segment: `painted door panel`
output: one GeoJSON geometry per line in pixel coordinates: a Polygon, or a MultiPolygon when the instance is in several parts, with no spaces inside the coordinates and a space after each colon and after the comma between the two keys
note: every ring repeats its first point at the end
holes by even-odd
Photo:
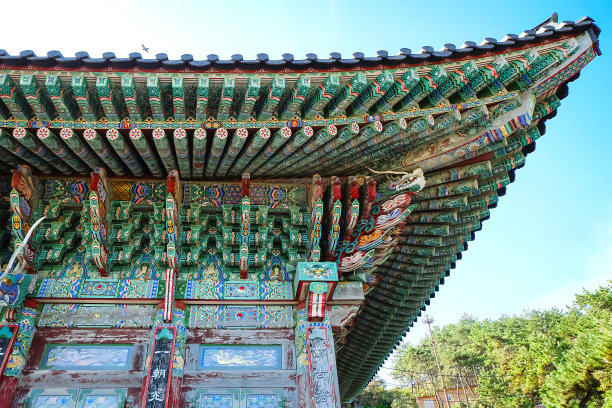
{"type": "Polygon", "coordinates": [[[196,390],[195,406],[198,408],[283,408],[290,405],[290,400],[283,389],[249,388],[234,388],[230,389],[212,388],[200,389],[196,390]]]}
{"type": "Polygon", "coordinates": [[[99,390],[85,389],[35,390],[30,391],[29,406],[33,408],[121,408],[125,406],[126,393],[126,389],[105,389],[99,390]]]}

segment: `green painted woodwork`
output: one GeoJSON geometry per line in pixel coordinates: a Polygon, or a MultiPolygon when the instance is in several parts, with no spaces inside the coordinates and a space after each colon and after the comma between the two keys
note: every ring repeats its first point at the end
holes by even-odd
{"type": "Polygon", "coordinates": [[[204,121],[208,118],[207,111],[209,91],[209,78],[205,76],[200,76],[198,79],[198,85],[196,95],[196,120],[200,121],[204,121]]]}
{"type": "MultiPolygon", "coordinates": [[[[226,77],[223,81],[223,88],[222,88],[219,102],[218,107],[216,119],[220,121],[225,121],[229,119],[233,98],[235,87],[235,78],[226,77]]],[[[211,173],[209,177],[213,175],[211,173]]]]}
{"type": "Polygon", "coordinates": [[[47,128],[41,128],[37,130],[37,136],[49,150],[57,156],[57,157],[65,162],[73,169],[77,172],[82,173],[88,172],[89,168],[82,163],[70,150],[66,148],[63,142],[51,131],[47,128]]]}
{"type": "Polygon", "coordinates": [[[79,107],[80,113],[85,120],[91,121],[96,120],[99,116],[96,112],[95,100],[91,96],[85,76],[81,75],[72,76],[71,86],[76,102],[79,107]]]}
{"type": "Polygon", "coordinates": [[[0,146],[9,152],[25,161],[29,164],[43,172],[48,174],[54,172],[55,170],[52,166],[31,152],[23,145],[14,139],[8,132],[3,129],[0,129],[0,146]]]}
{"type": "Polygon", "coordinates": [[[226,176],[228,171],[235,159],[237,157],[245,143],[248,137],[248,130],[245,128],[241,128],[236,130],[232,136],[232,139],[218,168],[216,172],[216,176],[222,177],[226,176]]]}
{"type": "Polygon", "coordinates": [[[207,139],[207,134],[205,129],[199,128],[194,131],[193,142],[193,161],[192,165],[193,177],[199,179],[203,177],[204,173],[204,166],[206,157],[207,139]]]}
{"type": "MultiPolygon", "coordinates": [[[[191,176],[190,156],[189,149],[189,142],[187,138],[187,132],[183,128],[179,128],[174,130],[174,145],[181,177],[184,178],[190,178],[191,176]]],[[[194,158],[195,161],[195,155],[194,158]]]]}
{"type": "Polygon", "coordinates": [[[367,86],[367,80],[365,74],[359,71],[338,93],[329,103],[326,108],[327,112],[327,116],[335,117],[346,113],[346,110],[352,102],[356,100],[359,95],[367,86]]]}
{"type": "Polygon", "coordinates": [[[125,140],[124,136],[116,129],[109,129],[106,133],[106,138],[119,157],[133,174],[139,177],[144,175],[144,170],[140,162],[135,155],[131,148],[125,140]]]}
{"type": "Polygon", "coordinates": [[[4,73],[0,75],[0,97],[12,116],[19,120],[27,120],[31,115],[32,109],[27,102],[22,90],[15,85],[14,81],[10,78],[8,74],[4,73]]]}
{"type": "Polygon", "coordinates": [[[152,138],[157,152],[163,164],[165,169],[168,173],[173,170],[178,168],[175,160],[174,153],[171,147],[167,136],[165,131],[161,128],[157,128],[152,131],[152,138]]]}
{"type": "Polygon", "coordinates": [[[249,80],[242,104],[239,109],[239,112],[237,116],[237,121],[246,121],[251,117],[253,109],[258,98],[261,86],[261,78],[252,77],[249,80]]]}
{"type": "Polygon", "coordinates": [[[56,156],[43,145],[40,140],[33,135],[26,129],[19,127],[13,130],[13,137],[24,146],[51,165],[60,171],[67,174],[72,174],[73,172],[71,168],[63,161],[56,156]]]}
{"type": "Polygon", "coordinates": [[[385,95],[387,91],[394,83],[392,75],[388,72],[383,72],[370,84],[367,87],[359,96],[359,97],[351,107],[348,112],[348,116],[358,116],[367,113],[372,106],[385,95]]]}
{"type": "MultiPolygon", "coordinates": [[[[425,187],[415,195],[398,227],[385,232],[385,245],[364,251],[368,259],[355,270],[344,266],[340,279],[362,283],[368,297],[354,324],[335,332],[338,366],[342,374],[339,384],[345,396],[356,393],[418,315],[485,221],[516,170],[525,163],[524,148],[540,137],[538,125],[561,105],[555,90],[595,57],[595,49],[587,47],[586,33],[578,42],[567,36],[531,47],[434,63],[430,59],[417,66],[383,65],[346,71],[340,68],[297,71],[290,68],[277,72],[173,71],[57,71],[29,68],[0,71],[0,171],[7,176],[11,166],[27,162],[41,179],[28,208],[8,210],[7,200],[0,200],[0,225],[8,226],[14,211],[31,211],[30,219],[47,217],[33,235],[32,265],[39,276],[33,297],[69,299],[129,299],[134,302],[156,303],[164,297],[165,271],[176,254],[177,277],[175,299],[195,300],[270,301],[252,311],[258,320],[270,315],[273,301],[292,300],[296,262],[323,260],[341,263],[346,257],[336,255],[369,219],[407,197],[392,188],[417,189],[395,175],[391,181],[368,170],[425,170],[425,187]],[[168,218],[166,176],[176,168],[182,177],[175,200],[176,218],[168,218]],[[97,203],[89,188],[89,174],[95,167],[106,168],[111,176],[97,203]],[[101,214],[100,225],[107,229],[104,240],[93,237],[92,211],[101,214]],[[252,174],[251,184],[235,182],[244,172],[252,174]],[[321,185],[309,182],[313,173],[322,175],[321,185]],[[168,234],[168,220],[174,220],[175,236],[168,234]],[[107,278],[97,260],[105,255],[107,278]],[[378,187],[369,192],[370,176],[374,177],[378,187]]],[[[209,327],[231,316],[235,309],[204,303],[191,309],[196,327],[209,327]]],[[[10,254],[11,228],[0,230],[0,255],[10,254]]],[[[293,315],[283,320],[283,328],[293,325],[293,315]]],[[[255,327],[279,327],[265,320],[255,327]]],[[[218,324],[234,328],[238,319],[218,324]]],[[[369,235],[354,245],[368,246],[369,235]]],[[[10,180],[0,174],[0,180],[6,188],[10,180]]],[[[124,327],[114,320],[111,327],[124,327]]],[[[56,327],[69,327],[65,320],[56,327]]]]}
{"type": "MultiPolygon", "coordinates": [[[[243,152],[238,158],[234,164],[232,169],[228,175],[235,177],[245,171],[247,165],[254,157],[258,155],[261,149],[272,135],[268,128],[260,128],[252,137],[243,152]]],[[[284,127],[281,130],[286,133],[291,133],[289,128],[284,127]]]]}
{"type": "Polygon", "coordinates": [[[183,78],[176,76],[172,78],[172,101],[174,110],[173,115],[174,120],[179,121],[184,121],[186,117],[185,104],[184,99],[184,95],[183,78]]]}
{"type": "Polygon", "coordinates": [[[51,120],[55,118],[56,114],[55,110],[45,89],[39,85],[38,81],[33,74],[21,75],[19,84],[27,101],[36,117],[45,120],[51,120]]]}
{"type": "Polygon", "coordinates": [[[377,113],[384,113],[392,110],[395,105],[407,95],[409,94],[412,88],[418,85],[419,81],[418,75],[416,69],[409,69],[399,77],[378,101],[372,109],[377,113]]]}
{"type": "Polygon", "coordinates": [[[257,117],[258,120],[266,120],[271,118],[275,113],[278,105],[284,92],[285,88],[285,78],[281,76],[274,76],[269,88],[261,109],[257,117]]]}
{"type": "Polygon", "coordinates": [[[121,87],[124,98],[124,102],[126,106],[128,116],[134,120],[138,119],[142,120],[146,119],[147,115],[144,111],[141,104],[138,103],[140,95],[139,91],[137,90],[135,81],[133,77],[129,76],[125,76],[121,78],[121,87]]]}
{"type": "Polygon", "coordinates": [[[251,173],[272,157],[273,157],[278,150],[283,145],[291,138],[292,134],[291,130],[287,127],[284,127],[275,132],[271,139],[267,144],[265,149],[261,150],[258,156],[251,160],[250,164],[242,171],[247,173],[251,173]]]}
{"type": "Polygon", "coordinates": [[[107,77],[98,77],[96,80],[96,92],[103,109],[104,115],[109,121],[119,121],[118,111],[115,105],[117,97],[115,95],[115,91],[112,87],[111,80],[107,77]]]}
{"type": "Polygon", "coordinates": [[[281,119],[290,119],[296,115],[300,112],[302,106],[306,100],[311,88],[311,82],[309,76],[301,75],[298,79],[289,96],[285,104],[285,106],[281,115],[281,119]]]}
{"type": "Polygon", "coordinates": [[[163,174],[156,157],[154,153],[141,130],[136,128],[129,131],[129,136],[135,148],[138,152],[147,166],[149,170],[154,176],[159,178],[163,176],[163,174]]]}
{"type": "Polygon", "coordinates": [[[214,175],[215,171],[223,153],[227,140],[228,136],[228,132],[225,128],[220,128],[215,131],[213,138],[211,149],[208,156],[208,162],[206,167],[205,176],[207,177],[211,177],[214,175]]]}
{"type": "MultiPolygon", "coordinates": [[[[99,157],[115,174],[122,175],[126,174],[124,167],[114,152],[108,144],[96,130],[90,127],[83,132],[83,137],[87,143],[91,148],[99,157]]],[[[75,137],[73,130],[70,137],[75,137]]]]}
{"type": "Polygon", "coordinates": [[[327,76],[324,82],[316,91],[307,103],[304,109],[304,116],[306,119],[310,119],[320,115],[327,104],[336,93],[340,87],[340,81],[338,75],[331,74],[327,76]]]}
{"type": "Polygon", "coordinates": [[[77,117],[76,113],[78,109],[72,95],[70,95],[71,89],[66,87],[58,75],[47,75],[45,81],[45,87],[53,105],[62,119],[67,120],[76,119],[77,117]]]}

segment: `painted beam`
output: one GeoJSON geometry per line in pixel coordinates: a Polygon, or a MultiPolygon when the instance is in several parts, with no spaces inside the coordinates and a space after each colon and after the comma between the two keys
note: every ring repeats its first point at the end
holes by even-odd
{"type": "Polygon", "coordinates": [[[330,140],[337,135],[337,127],[334,125],[329,125],[319,130],[315,135],[299,148],[299,150],[290,157],[277,165],[271,173],[273,175],[278,175],[287,171],[288,170],[290,171],[292,166],[302,158],[307,157],[330,140]]]}
{"type": "Polygon", "coordinates": [[[397,103],[410,93],[411,89],[419,83],[419,78],[416,69],[410,69],[399,77],[387,91],[383,97],[377,101],[373,108],[371,109],[372,113],[382,113],[391,112],[397,103]]]}
{"type": "Polygon", "coordinates": [[[3,165],[3,169],[8,173],[11,168],[15,168],[23,163],[22,158],[18,158],[2,146],[2,142],[1,140],[2,136],[0,134],[0,161],[3,165]]]}
{"type": "Polygon", "coordinates": [[[0,146],[19,158],[24,160],[31,165],[44,173],[49,174],[55,171],[53,167],[26,148],[25,146],[15,140],[8,132],[3,129],[0,129],[0,146]]]}
{"type": "Polygon", "coordinates": [[[357,99],[347,110],[347,115],[352,116],[356,116],[366,114],[374,104],[380,100],[394,83],[392,74],[388,71],[384,71],[371,83],[367,87],[364,91],[362,91],[357,99]]]}
{"type": "Polygon", "coordinates": [[[184,128],[179,128],[174,130],[174,145],[180,174],[183,179],[191,177],[190,154],[189,149],[189,145],[186,132],[184,128]]]}
{"type": "Polygon", "coordinates": [[[105,166],[98,156],[92,152],[92,151],[71,128],[62,128],[60,132],[60,137],[73,152],[78,157],[93,170],[96,167],[105,168],[105,166]]]}
{"type": "Polygon", "coordinates": [[[116,121],[114,122],[120,121],[117,108],[114,100],[116,97],[112,88],[112,84],[109,78],[105,76],[101,76],[96,78],[96,85],[95,90],[102,107],[104,115],[109,121],[116,121]]]}
{"type": "Polygon", "coordinates": [[[309,140],[314,134],[312,127],[308,126],[304,126],[297,131],[293,135],[276,153],[273,157],[269,158],[270,159],[253,174],[260,174],[268,171],[283,161],[287,159],[309,140]]]}
{"type": "Polygon", "coordinates": [[[204,169],[206,157],[207,141],[207,131],[203,128],[199,128],[194,130],[193,145],[193,160],[192,167],[193,177],[197,179],[201,179],[204,175],[204,169]]]}
{"type": "Polygon", "coordinates": [[[78,157],[74,155],[72,151],[48,128],[41,128],[37,130],[37,137],[44,143],[46,147],[67,164],[78,173],[85,173],[89,170],[87,166],[84,165],[78,157]]]}
{"type": "MultiPolygon", "coordinates": [[[[235,177],[239,175],[244,171],[246,167],[261,150],[261,149],[269,139],[271,135],[270,129],[264,127],[257,130],[257,131],[253,136],[240,156],[238,157],[229,173],[230,176],[235,177]]],[[[286,128],[285,132],[291,132],[289,128],[286,128]]]]}
{"type": "Polygon", "coordinates": [[[144,135],[139,128],[135,128],[130,130],[129,135],[132,142],[134,146],[153,175],[158,178],[163,176],[163,172],[160,166],[159,166],[157,158],[154,152],[151,148],[144,135]]]}
{"type": "Polygon", "coordinates": [[[147,77],[146,87],[149,105],[150,105],[152,118],[157,121],[165,121],[166,118],[163,110],[162,99],[162,95],[158,76],[151,75],[147,77]]]}
{"type": "Polygon", "coordinates": [[[92,149],[100,158],[103,162],[109,166],[111,170],[117,174],[122,176],[126,174],[124,166],[123,166],[113,150],[97,131],[92,128],[84,130],[83,137],[92,149]]]}
{"type": "Polygon", "coordinates": [[[146,106],[142,106],[139,100],[139,91],[136,87],[134,77],[130,76],[125,76],[121,78],[121,87],[123,95],[124,102],[126,106],[129,117],[135,120],[139,119],[141,120],[145,120],[147,116],[146,106]]]}
{"type": "Polygon", "coordinates": [[[331,140],[307,157],[299,160],[296,164],[294,171],[299,172],[310,172],[313,168],[317,166],[319,160],[325,157],[329,154],[352,138],[359,134],[360,129],[358,123],[354,122],[351,124],[343,127],[338,133],[336,137],[331,139],[331,140]]]}
{"type": "Polygon", "coordinates": [[[238,128],[232,136],[232,139],[226,151],[224,156],[219,165],[216,171],[216,175],[219,177],[225,177],[229,169],[240,152],[246,141],[248,137],[248,130],[245,128],[238,128]]]}
{"type": "Polygon", "coordinates": [[[246,168],[242,171],[251,174],[259,167],[272,157],[274,156],[278,149],[288,141],[292,134],[291,128],[286,127],[281,127],[273,136],[265,148],[260,151],[259,155],[252,160],[246,168]]]}
{"type": "Polygon", "coordinates": [[[163,128],[155,128],[152,133],[152,138],[155,145],[156,149],[165,168],[168,173],[173,170],[177,169],[176,161],[171,147],[168,139],[165,132],[163,128]]]}
{"type": "Polygon", "coordinates": [[[367,88],[367,80],[365,74],[362,72],[357,72],[346,85],[344,85],[338,93],[325,108],[326,117],[336,117],[346,114],[346,109],[359,97],[360,93],[367,88]]]}
{"type": "Polygon", "coordinates": [[[72,174],[73,170],[65,163],[56,156],[44,145],[26,129],[21,127],[18,127],[13,130],[13,138],[26,147],[36,155],[63,173],[72,174]]]}
{"type": "Polygon", "coordinates": [[[206,168],[205,175],[207,177],[212,177],[215,173],[216,168],[220,160],[224,150],[227,141],[228,133],[226,129],[222,128],[218,128],[215,132],[206,168]]]}
{"type": "Polygon", "coordinates": [[[32,110],[27,101],[22,91],[7,74],[0,74],[0,97],[12,116],[19,120],[28,120],[32,114],[32,110]]]}
{"type": "Polygon", "coordinates": [[[112,128],[107,130],[106,134],[106,138],[119,157],[136,177],[142,177],[145,173],[143,167],[121,133],[116,129],[112,128]]]}

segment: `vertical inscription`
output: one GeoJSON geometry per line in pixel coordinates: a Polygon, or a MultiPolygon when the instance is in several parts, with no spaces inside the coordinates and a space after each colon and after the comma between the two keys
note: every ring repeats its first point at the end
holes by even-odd
{"type": "Polygon", "coordinates": [[[170,383],[172,371],[172,362],[176,337],[176,327],[158,327],[155,331],[153,347],[151,353],[151,360],[147,380],[144,408],[163,408],[167,406],[167,402],[170,396],[170,383]]]}
{"type": "Polygon", "coordinates": [[[322,408],[335,408],[337,405],[334,400],[335,394],[333,388],[333,374],[331,369],[329,352],[326,329],[322,327],[310,327],[308,330],[308,348],[310,360],[310,367],[313,407],[322,408]]]}

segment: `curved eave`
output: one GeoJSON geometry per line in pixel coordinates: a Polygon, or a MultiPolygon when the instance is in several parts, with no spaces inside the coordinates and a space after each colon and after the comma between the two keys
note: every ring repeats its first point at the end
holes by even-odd
{"type": "Polygon", "coordinates": [[[125,58],[119,58],[112,52],[105,52],[101,58],[93,58],[86,52],[78,52],[72,57],[64,57],[60,51],[49,51],[46,56],[37,56],[32,50],[25,50],[16,55],[10,55],[4,49],[0,49],[0,64],[2,68],[94,71],[116,72],[137,70],[147,72],[193,72],[197,73],[216,72],[259,72],[308,72],[346,70],[388,69],[450,62],[473,58],[485,55],[489,56],[529,47],[556,40],[566,36],[574,36],[589,30],[596,45],[600,29],[590,17],[584,17],[577,21],[564,21],[558,24],[550,23],[525,31],[519,35],[509,34],[499,41],[488,37],[479,44],[469,41],[458,47],[453,44],[446,44],[437,52],[432,47],[424,46],[417,54],[404,47],[394,56],[383,50],[378,51],[376,56],[366,57],[362,52],[356,52],[348,58],[343,58],[341,54],[334,52],[327,58],[320,58],[315,54],[307,54],[305,59],[295,59],[294,55],[287,53],[282,55],[282,59],[271,60],[267,54],[258,54],[256,60],[245,60],[242,55],[236,54],[228,60],[220,60],[217,55],[212,54],[203,60],[195,60],[191,54],[183,54],[179,60],[170,60],[165,53],[156,54],[154,58],[144,58],[140,52],[132,52],[125,58]]]}
{"type": "MultiPolygon", "coordinates": [[[[357,396],[376,374],[382,365],[399,345],[435,295],[450,274],[450,270],[456,268],[456,260],[461,259],[461,252],[468,249],[468,241],[474,240],[477,229],[471,230],[469,240],[455,245],[456,258],[448,260],[446,264],[441,264],[439,270],[427,273],[413,274],[406,270],[388,268],[388,263],[381,265],[378,272],[383,276],[382,283],[375,284],[366,296],[365,301],[356,318],[354,325],[356,329],[348,333],[337,355],[342,400],[350,400],[357,396]],[[385,283],[393,282],[397,285],[400,279],[412,281],[407,286],[408,290],[393,290],[385,283]],[[360,355],[360,359],[355,359],[354,355],[360,355]]],[[[557,87],[555,94],[560,100],[568,96],[568,83],[579,78],[579,73],[557,87]]],[[[534,123],[540,135],[544,135],[546,129],[545,122],[558,114],[556,109],[534,123]]],[[[535,150],[536,142],[534,141],[522,147],[521,152],[525,157],[535,150]]],[[[506,172],[509,183],[514,182],[516,169],[523,167],[524,163],[506,172]]],[[[506,185],[494,191],[498,197],[505,195],[506,185]]],[[[412,245],[400,245],[391,257],[399,255],[401,248],[408,248],[412,245]]],[[[496,208],[497,202],[487,205],[488,209],[496,208]]],[[[489,215],[479,219],[480,223],[488,220],[489,215]]],[[[453,245],[447,245],[448,249],[453,245]]]]}

